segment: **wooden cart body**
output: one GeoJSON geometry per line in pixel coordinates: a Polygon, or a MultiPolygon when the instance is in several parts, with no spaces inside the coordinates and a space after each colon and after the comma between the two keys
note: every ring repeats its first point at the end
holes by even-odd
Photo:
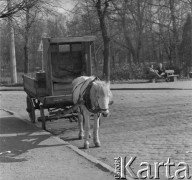
{"type": "MultiPolygon", "coordinates": [[[[54,38],[42,38],[43,46],[43,63],[42,61],[43,70],[34,74],[27,74],[23,75],[23,79],[24,89],[28,96],[28,101],[32,99],[31,103],[34,107],[34,109],[39,109],[39,103],[44,108],[61,108],[67,106],[73,105],[72,98],[72,81],[77,77],[84,75],[88,76],[92,75],[92,57],[91,46],[95,40],[95,36],[86,36],[82,37],[76,37],[54,38]]],[[[30,111],[28,107],[28,112],[30,111]]]]}

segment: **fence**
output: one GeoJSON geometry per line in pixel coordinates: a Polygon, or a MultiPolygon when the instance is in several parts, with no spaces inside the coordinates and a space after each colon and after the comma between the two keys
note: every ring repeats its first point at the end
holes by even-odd
{"type": "MultiPolygon", "coordinates": [[[[3,85],[9,84],[13,83],[11,81],[11,71],[9,63],[4,62],[0,61],[0,84],[3,85]]],[[[21,84],[23,83],[23,79],[22,78],[23,72],[17,72],[17,78],[18,82],[16,83],[21,84]]]]}

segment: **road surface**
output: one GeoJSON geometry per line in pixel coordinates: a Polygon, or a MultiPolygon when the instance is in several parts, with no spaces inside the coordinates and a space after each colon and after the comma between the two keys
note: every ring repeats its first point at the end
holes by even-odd
{"type": "MultiPolygon", "coordinates": [[[[140,168],[139,164],[142,162],[149,162],[152,166],[152,172],[154,172],[154,162],[167,162],[168,158],[177,165],[181,161],[188,163],[191,168],[190,172],[192,175],[192,95],[192,90],[154,90],[146,91],[139,90],[135,91],[113,91],[114,99],[115,103],[110,107],[111,117],[101,119],[100,135],[101,147],[96,149],[91,139],[90,149],[85,151],[102,161],[114,167],[114,158],[118,156],[127,157],[128,159],[131,157],[136,157],[136,160],[133,165],[133,169],[137,172],[140,168]]],[[[67,120],[59,120],[46,123],[49,131],[76,146],[82,149],[83,145],[83,140],[77,140],[78,134],[77,123],[71,123],[67,120]]],[[[25,96],[24,92],[1,92],[1,96],[2,102],[1,107],[15,111],[25,117],[27,117],[25,100],[25,96]]],[[[165,174],[165,169],[162,168],[160,174],[165,174]]],[[[175,169],[173,166],[172,173],[174,176],[175,169]]]]}

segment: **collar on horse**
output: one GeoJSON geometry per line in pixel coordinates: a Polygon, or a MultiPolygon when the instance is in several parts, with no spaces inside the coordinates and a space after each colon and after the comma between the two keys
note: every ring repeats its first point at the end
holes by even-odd
{"type": "Polygon", "coordinates": [[[88,111],[95,114],[101,112],[102,109],[98,106],[100,105],[96,106],[92,106],[91,100],[90,97],[90,92],[93,85],[93,82],[100,79],[98,77],[97,78],[96,76],[88,85],[85,90],[85,92],[83,96],[83,99],[85,103],[85,105],[88,111]]]}

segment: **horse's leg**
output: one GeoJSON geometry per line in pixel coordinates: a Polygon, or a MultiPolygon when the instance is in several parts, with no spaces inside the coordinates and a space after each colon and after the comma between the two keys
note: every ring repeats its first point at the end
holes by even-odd
{"type": "Polygon", "coordinates": [[[79,131],[79,139],[82,139],[84,136],[83,123],[83,117],[82,113],[79,112],[78,115],[79,131]]]}
{"type": "MultiPolygon", "coordinates": [[[[92,137],[91,132],[91,128],[89,126],[90,131],[89,132],[89,138],[91,138],[92,137]]],[[[89,119],[91,123],[92,118],[94,118],[94,116],[90,115],[90,119],[89,119]]],[[[90,124],[89,123],[89,125],[90,125],[90,124]]]]}
{"type": "Polygon", "coordinates": [[[84,143],[84,148],[87,149],[89,148],[89,136],[90,122],[90,118],[89,120],[90,116],[89,112],[86,112],[88,111],[84,109],[83,111],[84,125],[85,132],[84,143]]]}
{"type": "Polygon", "coordinates": [[[96,147],[100,147],[101,146],[99,138],[99,126],[100,114],[98,115],[99,114],[94,114],[94,120],[93,135],[93,140],[96,147]]]}

